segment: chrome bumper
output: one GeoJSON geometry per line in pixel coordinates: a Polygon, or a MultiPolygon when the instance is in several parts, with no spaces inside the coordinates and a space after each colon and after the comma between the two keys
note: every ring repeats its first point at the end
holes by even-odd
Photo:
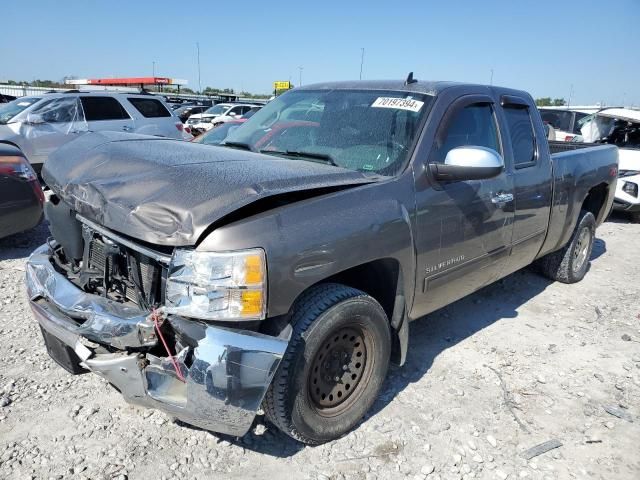
{"type": "Polygon", "coordinates": [[[247,331],[207,326],[204,335],[194,348],[185,348],[177,354],[176,359],[185,378],[185,383],[178,378],[171,362],[165,357],[157,357],[148,353],[132,353],[125,351],[97,354],[95,343],[106,344],[121,350],[155,345],[156,341],[154,329],[147,312],[127,307],[99,296],[88,294],[79,289],[54,269],[51,263],[49,247],[44,244],[32,254],[27,263],[26,274],[27,290],[34,315],[43,329],[74,350],[85,368],[100,375],[119,390],[128,402],[165,411],[185,422],[206,429],[236,436],[243,436],[249,429],[288,344],[288,340],[247,331]]]}

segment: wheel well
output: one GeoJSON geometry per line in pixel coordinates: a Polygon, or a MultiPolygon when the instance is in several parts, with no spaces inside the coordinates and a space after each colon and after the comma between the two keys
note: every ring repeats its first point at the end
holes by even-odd
{"type": "Polygon", "coordinates": [[[605,204],[608,192],[608,186],[606,183],[602,183],[590,189],[582,205],[582,209],[591,212],[598,222],[599,217],[605,204]]]}
{"type": "Polygon", "coordinates": [[[396,298],[398,294],[398,285],[402,289],[402,285],[399,281],[401,277],[399,261],[389,258],[377,260],[353,267],[344,271],[338,273],[322,281],[322,283],[329,282],[333,282],[343,284],[363,291],[378,301],[385,311],[390,321],[393,322],[396,305],[396,298]]]}

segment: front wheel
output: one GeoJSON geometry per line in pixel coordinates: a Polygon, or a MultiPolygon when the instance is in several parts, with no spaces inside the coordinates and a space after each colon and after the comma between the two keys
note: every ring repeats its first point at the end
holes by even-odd
{"type": "Polygon", "coordinates": [[[340,284],[323,284],[312,288],[302,296],[296,304],[292,319],[294,330],[291,341],[265,397],[264,408],[268,419],[281,430],[295,439],[308,444],[319,444],[340,437],[352,429],[361,420],[376,398],[387,372],[391,348],[390,326],[384,310],[377,301],[363,292],[340,284]]]}
{"type": "Polygon", "coordinates": [[[594,215],[590,212],[582,210],[574,231],[569,241],[562,249],[547,255],[538,260],[537,263],[542,273],[549,278],[565,283],[575,283],[583,279],[587,271],[594,243],[596,223],[594,215]]]}

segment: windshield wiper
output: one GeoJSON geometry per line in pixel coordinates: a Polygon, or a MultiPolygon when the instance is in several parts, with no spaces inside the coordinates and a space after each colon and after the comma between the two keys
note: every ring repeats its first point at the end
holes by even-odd
{"type": "Polygon", "coordinates": [[[225,146],[233,148],[238,148],[250,151],[254,151],[251,145],[247,143],[242,142],[226,141],[228,142],[221,143],[220,146],[225,146]]]}
{"type": "Polygon", "coordinates": [[[265,149],[260,151],[260,153],[278,155],[283,155],[301,158],[306,158],[322,160],[328,164],[334,166],[339,167],[331,155],[323,153],[315,152],[298,151],[290,150],[283,151],[269,150],[265,149]]]}

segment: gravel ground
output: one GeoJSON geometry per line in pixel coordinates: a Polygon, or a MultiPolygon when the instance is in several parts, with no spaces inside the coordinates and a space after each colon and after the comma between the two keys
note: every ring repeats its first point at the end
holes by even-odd
{"type": "Polygon", "coordinates": [[[356,431],[335,442],[313,448],[301,446],[258,418],[253,431],[242,439],[225,437],[172,422],[164,413],[129,406],[105,382],[95,375],[70,376],[49,359],[27,305],[23,283],[25,257],[48,236],[46,226],[0,241],[0,478],[189,479],[220,478],[386,479],[391,478],[430,479],[504,478],[557,479],[640,479],[640,251],[633,246],[640,236],[640,226],[616,217],[599,228],[591,269],[584,281],[574,286],[550,282],[529,271],[519,272],[412,325],[409,358],[404,368],[392,368],[387,383],[369,416],[356,431]],[[530,448],[555,439],[562,445],[527,461],[524,456],[530,448]]]}

